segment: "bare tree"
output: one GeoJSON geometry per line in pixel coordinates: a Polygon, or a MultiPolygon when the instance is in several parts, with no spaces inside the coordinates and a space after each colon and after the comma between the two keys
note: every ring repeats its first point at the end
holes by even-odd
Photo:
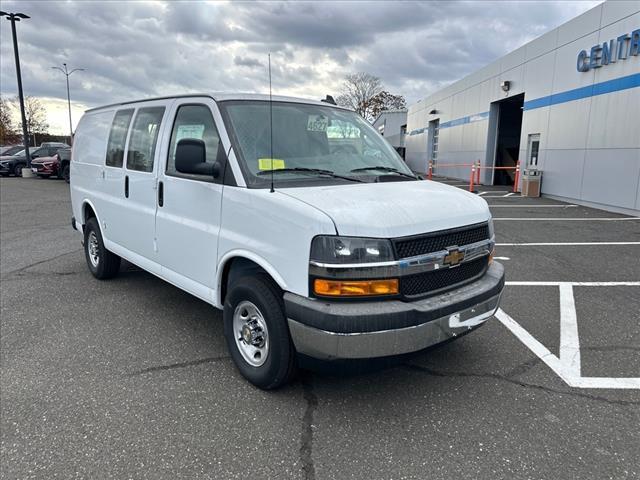
{"type": "MultiPolygon", "coordinates": [[[[37,97],[27,96],[24,99],[28,135],[34,139],[34,146],[36,143],[35,138],[35,134],[42,134],[46,133],[49,127],[48,123],[46,121],[46,109],[37,97]]],[[[11,100],[12,108],[19,112],[20,105],[18,97],[16,97],[11,100]]]]}
{"type": "Polygon", "coordinates": [[[373,97],[370,102],[372,115],[375,120],[382,111],[394,109],[406,109],[406,99],[401,95],[394,95],[385,90],[373,97]]]}
{"type": "Polygon", "coordinates": [[[4,98],[0,97],[0,145],[6,145],[16,143],[20,140],[20,137],[16,131],[16,128],[12,116],[10,102],[4,98]]]}
{"type": "Polygon", "coordinates": [[[384,90],[380,78],[364,72],[355,73],[347,75],[341,89],[341,93],[336,100],[338,104],[352,109],[368,120],[372,120],[371,99],[384,90]]]}

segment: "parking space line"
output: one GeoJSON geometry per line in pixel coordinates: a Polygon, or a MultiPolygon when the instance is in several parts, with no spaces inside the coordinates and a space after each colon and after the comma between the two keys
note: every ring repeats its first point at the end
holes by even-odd
{"type": "Polygon", "coordinates": [[[554,355],[541,343],[501,308],[497,310],[495,317],[569,386],[576,388],[624,389],[640,389],[640,377],[581,377],[580,350],[577,317],[573,287],[577,286],[594,287],[633,286],[640,286],[640,281],[620,282],[547,282],[509,281],[505,285],[530,286],[558,286],[560,295],[560,342],[559,357],[554,355]]]}
{"type": "Polygon", "coordinates": [[[632,241],[630,242],[541,242],[519,243],[496,243],[496,246],[601,246],[624,245],[640,245],[640,241],[632,241]]]}
{"type": "Polygon", "coordinates": [[[509,192],[511,193],[507,193],[507,194],[503,196],[505,197],[509,197],[515,195],[515,193],[513,192],[509,192]]]}
{"type": "Polygon", "coordinates": [[[482,196],[486,194],[487,193],[488,193],[487,191],[483,191],[481,192],[480,192],[476,195],[481,196],[482,196]]]}
{"type": "Polygon", "coordinates": [[[603,217],[581,218],[573,218],[551,217],[547,218],[543,217],[522,218],[516,217],[493,217],[494,221],[498,220],[503,221],[629,221],[640,220],[640,217],[603,217]]]}
{"type": "Polygon", "coordinates": [[[561,326],[560,333],[560,346],[559,350],[560,362],[565,365],[566,370],[573,376],[580,377],[581,375],[580,353],[576,310],[572,284],[563,283],[559,285],[560,293],[560,322],[561,326]]]}
{"type": "Polygon", "coordinates": [[[578,207],[578,205],[571,204],[565,205],[513,205],[493,204],[489,204],[489,208],[571,208],[578,207]]]}
{"type": "Polygon", "coordinates": [[[508,281],[504,284],[512,286],[559,286],[563,284],[568,284],[574,286],[603,287],[624,286],[640,286],[640,281],[603,282],[575,282],[553,281],[508,281]]]}

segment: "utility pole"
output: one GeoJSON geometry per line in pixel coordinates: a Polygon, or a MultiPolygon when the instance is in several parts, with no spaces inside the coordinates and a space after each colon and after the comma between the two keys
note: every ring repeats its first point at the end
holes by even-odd
{"type": "Polygon", "coordinates": [[[20,64],[18,48],[16,28],[15,23],[20,21],[22,19],[29,19],[30,17],[22,13],[7,13],[0,10],[0,17],[6,17],[11,23],[13,42],[16,68],[18,91],[21,115],[23,135],[27,168],[30,168],[31,164],[31,157],[29,151],[29,139],[27,129],[27,124],[24,104],[24,100],[22,84],[20,64]]]}
{"type": "Polygon", "coordinates": [[[67,96],[68,104],[69,126],[70,137],[69,135],[70,144],[72,144],[73,133],[71,111],[70,99],[69,76],[76,71],[83,71],[86,69],[78,68],[69,71],[66,63],[63,63],[63,68],[55,66],[50,68],[56,69],[62,72],[66,77],[67,96]]]}

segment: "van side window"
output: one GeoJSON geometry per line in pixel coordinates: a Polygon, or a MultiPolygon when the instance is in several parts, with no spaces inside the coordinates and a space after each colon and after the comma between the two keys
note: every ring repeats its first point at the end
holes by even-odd
{"type": "Polygon", "coordinates": [[[166,172],[169,175],[201,180],[214,181],[207,175],[185,174],[178,172],[175,167],[175,155],[177,143],[181,140],[186,138],[191,139],[196,139],[204,141],[206,150],[206,162],[213,164],[217,158],[220,141],[219,134],[209,107],[202,105],[183,105],[178,108],[173,127],[169,148],[169,154],[166,172]]]}
{"type": "Polygon", "coordinates": [[[125,145],[127,133],[134,109],[127,109],[125,110],[119,110],[115,115],[112,123],[108,142],[106,158],[106,165],[113,167],[122,167],[123,163],[125,145]]]}
{"type": "Polygon", "coordinates": [[[128,147],[127,158],[127,169],[145,172],[152,172],[156,145],[161,121],[166,107],[148,107],[139,109],[136,115],[128,147]]]}

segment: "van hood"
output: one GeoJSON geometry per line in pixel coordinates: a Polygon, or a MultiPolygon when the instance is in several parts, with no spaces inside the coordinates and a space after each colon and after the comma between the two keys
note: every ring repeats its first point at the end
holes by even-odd
{"type": "Polygon", "coordinates": [[[334,222],[339,235],[385,238],[399,237],[452,228],[486,221],[491,217],[487,202],[480,197],[455,187],[424,180],[426,181],[408,181],[298,188],[279,189],[279,192],[295,198],[320,210],[328,215],[334,222]]]}

